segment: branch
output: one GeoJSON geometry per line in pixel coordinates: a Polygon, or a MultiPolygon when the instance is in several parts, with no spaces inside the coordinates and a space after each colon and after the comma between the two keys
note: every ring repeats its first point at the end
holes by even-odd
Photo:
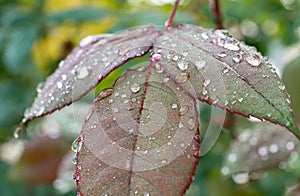
{"type": "Polygon", "coordinates": [[[222,17],[222,13],[221,8],[219,2],[219,0],[209,0],[210,6],[211,4],[211,9],[212,15],[214,19],[215,23],[215,28],[218,29],[223,29],[222,17]]]}
{"type": "Polygon", "coordinates": [[[179,0],[176,0],[176,1],[173,8],[171,15],[165,27],[165,31],[166,30],[171,27],[174,20],[175,14],[176,14],[177,8],[179,4],[179,0]]]}

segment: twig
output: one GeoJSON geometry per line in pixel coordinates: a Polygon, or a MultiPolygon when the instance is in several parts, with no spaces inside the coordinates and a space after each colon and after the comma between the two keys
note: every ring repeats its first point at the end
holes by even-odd
{"type": "Polygon", "coordinates": [[[177,8],[179,4],[179,0],[176,0],[176,1],[173,8],[171,15],[165,27],[165,31],[166,30],[171,27],[174,20],[175,14],[176,14],[177,8]]]}
{"type": "Polygon", "coordinates": [[[209,2],[211,6],[212,15],[214,19],[215,23],[215,28],[218,29],[223,29],[222,17],[222,13],[221,8],[219,2],[219,0],[209,0],[209,2]]]}

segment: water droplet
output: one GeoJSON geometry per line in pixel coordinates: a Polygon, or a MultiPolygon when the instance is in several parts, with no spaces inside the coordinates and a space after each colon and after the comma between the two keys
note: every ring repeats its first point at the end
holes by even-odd
{"type": "Polygon", "coordinates": [[[264,146],[260,147],[259,146],[258,153],[260,156],[264,156],[268,155],[268,151],[266,147],[264,146]]]}
{"type": "Polygon", "coordinates": [[[240,184],[244,184],[248,182],[249,180],[249,173],[247,172],[243,173],[240,173],[232,176],[232,180],[233,179],[235,183],[240,184]]]}
{"type": "Polygon", "coordinates": [[[77,156],[76,156],[72,159],[72,163],[75,165],[76,165],[78,161],[77,156]]]}
{"type": "Polygon", "coordinates": [[[226,52],[222,52],[216,55],[220,57],[223,58],[227,56],[226,52]]]}
{"type": "Polygon", "coordinates": [[[282,83],[281,82],[278,86],[279,89],[283,91],[285,90],[285,85],[282,83]]]}
{"type": "Polygon", "coordinates": [[[279,149],[277,144],[271,144],[269,147],[269,151],[272,153],[277,153],[279,149]]]}
{"type": "Polygon", "coordinates": [[[175,103],[173,103],[171,107],[173,109],[177,108],[178,105],[175,103]]]}
{"type": "Polygon", "coordinates": [[[150,60],[156,62],[154,61],[158,61],[161,57],[162,55],[161,54],[152,52],[150,55],[150,60]]]}
{"type": "Polygon", "coordinates": [[[203,83],[204,87],[206,87],[210,84],[211,80],[209,79],[204,79],[203,83]]]}
{"type": "Polygon", "coordinates": [[[183,71],[187,69],[188,67],[188,63],[186,62],[180,61],[178,64],[178,68],[183,71]]]}
{"type": "Polygon", "coordinates": [[[295,145],[294,143],[290,141],[291,142],[287,142],[286,147],[286,149],[291,151],[292,150],[294,149],[295,145]]]}
{"type": "Polygon", "coordinates": [[[189,51],[184,51],[182,54],[183,57],[187,57],[189,53],[187,52],[189,51]]]}
{"type": "Polygon", "coordinates": [[[73,175],[73,179],[77,182],[79,181],[80,177],[79,172],[75,172],[74,177],[73,175]]]}
{"type": "Polygon", "coordinates": [[[237,161],[237,154],[235,153],[230,153],[227,158],[229,162],[233,163],[237,161]]]}
{"type": "Polygon", "coordinates": [[[202,69],[206,64],[206,61],[204,60],[198,60],[200,61],[196,61],[195,64],[198,70],[202,69]]]}
{"type": "Polygon", "coordinates": [[[37,93],[40,93],[41,92],[44,85],[44,83],[39,83],[36,88],[37,93]]]}
{"type": "Polygon", "coordinates": [[[62,88],[63,85],[62,82],[57,82],[57,86],[59,89],[62,88]]]}
{"type": "Polygon", "coordinates": [[[260,65],[262,61],[261,62],[261,57],[259,55],[255,54],[253,55],[247,56],[245,59],[249,64],[256,67],[260,65]]]}
{"type": "Polygon", "coordinates": [[[180,108],[178,112],[178,115],[181,116],[187,113],[189,109],[190,108],[186,105],[181,107],[180,108]]]}
{"type": "Polygon", "coordinates": [[[14,134],[13,134],[15,139],[19,139],[21,134],[23,130],[24,125],[20,125],[22,126],[17,127],[14,132],[14,134]]]}
{"type": "Polygon", "coordinates": [[[80,136],[74,140],[71,147],[72,151],[77,152],[79,152],[81,149],[83,142],[82,144],[82,139],[80,136]]]}
{"type": "Polygon", "coordinates": [[[127,96],[124,92],[122,95],[121,93],[121,98],[126,98],[127,96]]]}
{"type": "Polygon", "coordinates": [[[225,67],[222,72],[223,74],[224,72],[224,74],[229,72],[229,69],[226,67],[225,67]]]}
{"type": "Polygon", "coordinates": [[[137,83],[133,83],[130,88],[133,93],[135,93],[139,92],[140,88],[140,85],[136,84],[137,83]]]}
{"type": "Polygon", "coordinates": [[[158,73],[163,73],[163,69],[161,65],[157,63],[155,63],[154,68],[154,70],[158,73]]]}
{"type": "Polygon", "coordinates": [[[239,45],[237,44],[239,43],[225,42],[223,46],[223,47],[232,51],[239,51],[240,49],[239,45]]]}
{"type": "Polygon", "coordinates": [[[84,38],[80,41],[79,45],[80,47],[84,47],[90,44],[94,41],[93,36],[88,36],[84,38]]]}
{"type": "Polygon", "coordinates": [[[126,48],[122,48],[124,49],[120,49],[118,53],[120,55],[125,55],[128,51],[128,49],[126,48]]]}
{"type": "Polygon", "coordinates": [[[200,156],[200,151],[198,150],[194,152],[193,155],[195,158],[199,158],[200,156]]]}
{"type": "Polygon", "coordinates": [[[183,83],[187,81],[189,78],[190,77],[189,73],[181,73],[177,75],[175,79],[175,82],[179,83],[183,83]]]}
{"type": "Polygon", "coordinates": [[[195,118],[189,118],[187,122],[187,125],[188,129],[193,130],[195,128],[196,122],[194,119],[195,118]]]}
{"type": "Polygon", "coordinates": [[[67,79],[67,75],[66,74],[62,74],[64,75],[61,75],[62,80],[65,81],[67,79]]]}
{"type": "Polygon", "coordinates": [[[106,62],[108,60],[108,56],[107,58],[106,56],[101,59],[102,62],[106,62]]]}
{"type": "Polygon", "coordinates": [[[83,66],[85,67],[82,67],[75,73],[77,78],[80,79],[82,79],[88,76],[89,75],[89,71],[87,67],[83,66]]]}
{"type": "Polygon", "coordinates": [[[208,33],[201,33],[200,37],[201,36],[204,40],[205,38],[205,40],[209,38],[210,37],[206,34],[208,33]]]}
{"type": "Polygon", "coordinates": [[[241,102],[245,99],[242,97],[243,98],[239,98],[238,101],[241,102]]]}
{"type": "Polygon", "coordinates": [[[178,61],[179,57],[176,55],[171,59],[174,61],[178,61]]]}
{"type": "Polygon", "coordinates": [[[119,111],[117,107],[113,108],[113,111],[116,113],[119,111]]]}
{"type": "Polygon", "coordinates": [[[61,67],[63,67],[65,63],[65,61],[63,60],[61,61],[60,61],[58,66],[61,67]]]}
{"type": "Polygon", "coordinates": [[[178,128],[182,128],[183,126],[184,125],[180,122],[178,126],[178,128]]]}
{"type": "Polygon", "coordinates": [[[221,168],[221,173],[225,176],[229,174],[230,173],[230,169],[226,166],[225,166],[221,168]]]}
{"type": "Polygon", "coordinates": [[[241,54],[239,54],[239,53],[235,55],[232,59],[235,63],[240,63],[242,59],[243,58],[241,54]]]}
{"type": "Polygon", "coordinates": [[[137,68],[137,71],[142,72],[144,72],[146,69],[146,67],[144,66],[137,68]]]}
{"type": "Polygon", "coordinates": [[[148,193],[144,193],[144,196],[150,196],[150,194],[148,193]]]}

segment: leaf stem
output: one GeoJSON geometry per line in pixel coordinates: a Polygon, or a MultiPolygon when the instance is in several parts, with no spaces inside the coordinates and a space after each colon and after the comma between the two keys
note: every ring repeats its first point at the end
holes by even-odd
{"type": "Polygon", "coordinates": [[[209,0],[210,6],[211,4],[211,9],[212,15],[214,19],[215,23],[215,28],[218,29],[223,29],[222,16],[222,12],[221,7],[219,1],[220,0],[209,0]]]}
{"type": "Polygon", "coordinates": [[[180,0],[176,0],[174,6],[170,17],[165,27],[165,30],[169,29],[171,27],[174,20],[175,16],[179,3],[180,0]]]}

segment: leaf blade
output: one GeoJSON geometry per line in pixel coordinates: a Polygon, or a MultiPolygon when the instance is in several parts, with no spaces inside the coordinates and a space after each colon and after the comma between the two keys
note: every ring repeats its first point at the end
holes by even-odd
{"type": "Polygon", "coordinates": [[[186,81],[177,80],[191,95],[205,102],[227,110],[232,113],[236,113],[247,117],[252,116],[273,122],[289,129],[296,137],[300,137],[298,128],[295,124],[291,110],[290,101],[284,86],[275,72],[275,70],[261,54],[257,52],[254,47],[250,47],[228,36],[226,32],[218,30],[215,31],[192,25],[182,24],[171,29],[158,38],[154,44],[154,51],[161,54],[162,58],[158,61],[166,72],[175,79],[184,73],[189,76],[186,81]]]}
{"type": "Polygon", "coordinates": [[[152,70],[151,76],[146,72],[129,71],[117,81],[114,90],[108,90],[101,93],[95,102],[87,121],[83,128],[81,135],[83,142],[82,148],[78,154],[77,175],[81,176],[77,181],[80,192],[84,194],[112,194],[117,192],[126,195],[151,193],[151,195],[182,195],[186,190],[191,182],[198,161],[198,157],[193,157],[194,152],[199,152],[199,143],[193,137],[199,134],[199,127],[196,121],[197,115],[194,99],[190,97],[183,92],[178,90],[177,94],[171,94],[172,90],[169,86],[178,87],[170,80],[168,85],[164,84],[165,75],[161,73],[159,74],[152,70]],[[179,117],[180,105],[183,103],[189,105],[190,109],[179,117]],[[135,88],[137,81],[140,86],[139,90],[127,85],[133,85],[135,88]],[[187,124],[192,116],[195,120],[187,124]],[[87,173],[94,173],[93,178],[87,173]],[[133,89],[133,93],[127,93],[133,89]],[[178,107],[174,107],[175,101],[178,107]],[[98,188],[103,186],[103,190],[98,188]]]}
{"type": "Polygon", "coordinates": [[[24,118],[22,122],[21,127],[25,125],[29,121],[41,116],[51,113],[66,106],[79,99],[87,93],[112,71],[132,58],[144,55],[150,48],[154,39],[157,35],[158,31],[152,26],[146,26],[126,31],[113,35],[101,35],[89,36],[85,38],[80,42],[79,46],[70,53],[65,60],[61,62],[57,70],[47,78],[45,82],[42,86],[37,88],[38,94],[31,107],[26,110],[24,114],[24,118]]]}

